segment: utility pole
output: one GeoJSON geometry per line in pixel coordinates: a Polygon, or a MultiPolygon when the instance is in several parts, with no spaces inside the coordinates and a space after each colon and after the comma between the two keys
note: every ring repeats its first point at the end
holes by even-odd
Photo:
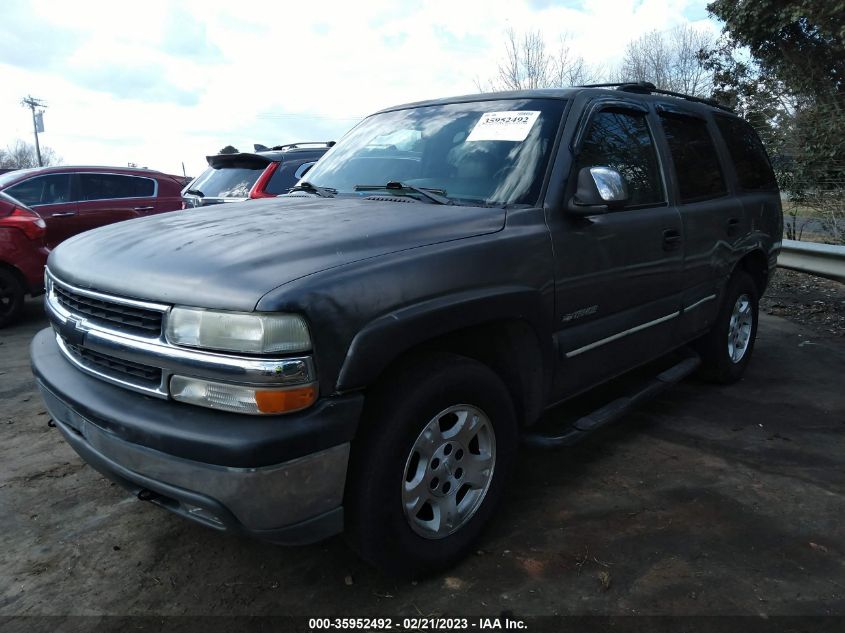
{"type": "MultiPolygon", "coordinates": [[[[46,108],[47,106],[42,100],[34,98],[30,95],[25,98],[21,101],[21,105],[31,108],[32,113],[36,152],[39,166],[43,166],[38,135],[39,128],[37,120],[36,108],[46,108]]],[[[43,110],[37,116],[43,115],[43,110]]],[[[43,129],[43,118],[42,120],[42,131],[43,129]]]]}

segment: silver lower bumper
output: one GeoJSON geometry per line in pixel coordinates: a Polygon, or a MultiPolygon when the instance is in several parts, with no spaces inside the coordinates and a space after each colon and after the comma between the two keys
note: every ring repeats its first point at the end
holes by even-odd
{"type": "Polygon", "coordinates": [[[200,522],[222,529],[228,528],[232,516],[248,532],[269,532],[310,520],[340,508],[342,503],[350,445],[346,443],[277,465],[257,468],[232,468],[183,459],[125,441],[102,429],[76,412],[42,385],[42,391],[48,410],[69,443],[82,457],[100,471],[141,488],[147,487],[150,482],[162,484],[164,490],[176,490],[186,493],[169,496],[161,505],[200,522]],[[194,498],[207,498],[215,503],[209,504],[188,502],[194,498]],[[226,512],[214,513],[220,505],[226,512]]]}

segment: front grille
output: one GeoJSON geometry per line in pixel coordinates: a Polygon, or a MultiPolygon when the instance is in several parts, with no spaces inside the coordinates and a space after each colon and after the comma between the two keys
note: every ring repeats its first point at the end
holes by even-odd
{"type": "Polygon", "coordinates": [[[121,331],[148,336],[157,336],[161,334],[162,320],[162,313],[154,310],[131,306],[83,295],[57,283],[52,284],[55,297],[59,304],[72,313],[83,316],[90,321],[108,327],[112,327],[121,331]]]}
{"type": "Polygon", "coordinates": [[[94,371],[115,379],[149,388],[156,388],[160,386],[162,377],[161,369],[117,358],[74,345],[68,344],[65,340],[64,344],[68,351],[78,362],[94,371]]]}

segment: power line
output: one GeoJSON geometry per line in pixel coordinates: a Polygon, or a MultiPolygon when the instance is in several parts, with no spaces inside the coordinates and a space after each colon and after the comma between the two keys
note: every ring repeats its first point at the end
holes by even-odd
{"type": "Polygon", "coordinates": [[[326,120],[349,121],[358,121],[364,118],[364,116],[346,117],[336,117],[315,115],[291,113],[277,114],[267,113],[269,114],[261,114],[257,115],[257,118],[262,119],[303,119],[326,120]]]}

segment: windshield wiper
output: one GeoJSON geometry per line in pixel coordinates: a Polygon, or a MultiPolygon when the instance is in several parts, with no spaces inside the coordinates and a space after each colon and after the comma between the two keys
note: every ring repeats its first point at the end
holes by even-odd
{"type": "Polygon", "coordinates": [[[444,205],[450,205],[455,203],[446,196],[446,191],[441,189],[425,188],[421,188],[395,181],[391,181],[383,185],[355,185],[354,191],[370,191],[383,190],[398,191],[406,193],[410,192],[419,194],[434,203],[444,205]]]}
{"type": "Polygon", "coordinates": [[[317,186],[307,181],[303,181],[289,190],[288,193],[291,193],[295,191],[304,191],[315,194],[321,197],[331,198],[335,196],[338,190],[317,186]]]}
{"type": "Polygon", "coordinates": [[[184,192],[187,194],[193,195],[199,197],[205,197],[205,194],[201,191],[197,189],[188,189],[184,192]]]}

